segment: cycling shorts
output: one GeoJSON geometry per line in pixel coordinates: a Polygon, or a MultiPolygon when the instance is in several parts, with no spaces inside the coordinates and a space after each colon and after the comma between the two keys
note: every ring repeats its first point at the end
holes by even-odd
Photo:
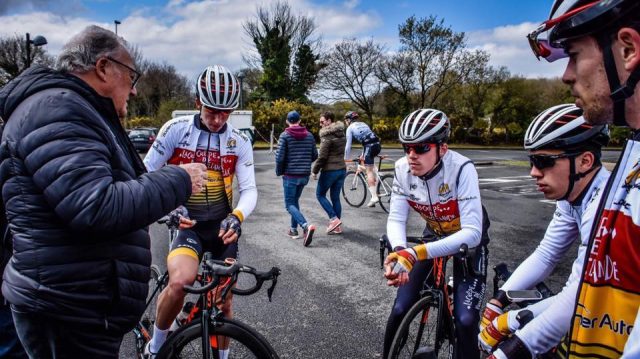
{"type": "Polygon", "coordinates": [[[363,146],[364,148],[363,152],[364,160],[364,164],[367,165],[373,165],[375,161],[375,157],[379,154],[381,150],[381,146],[379,142],[375,142],[373,143],[367,144],[363,146]]]}
{"type": "Polygon", "coordinates": [[[187,229],[179,230],[178,234],[172,243],[168,258],[176,255],[183,254],[189,255],[195,258],[200,262],[205,252],[212,252],[212,259],[221,260],[228,258],[237,258],[238,254],[238,246],[237,241],[228,245],[224,244],[221,238],[218,237],[221,219],[218,221],[198,221],[194,227],[187,229]]]}

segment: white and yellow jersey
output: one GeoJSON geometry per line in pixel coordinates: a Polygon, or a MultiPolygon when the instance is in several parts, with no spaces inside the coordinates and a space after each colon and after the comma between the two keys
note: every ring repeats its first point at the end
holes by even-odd
{"type": "Polygon", "coordinates": [[[411,175],[406,157],[399,159],[395,165],[395,175],[387,226],[387,235],[393,248],[399,246],[406,247],[406,223],[411,207],[424,218],[432,232],[443,239],[427,243],[427,251],[430,258],[440,257],[457,253],[464,242],[470,248],[477,247],[481,243],[483,216],[477,172],[472,162],[467,158],[449,149],[442,158],[439,170],[427,179],[411,175]]]}
{"type": "Polygon", "coordinates": [[[247,137],[227,123],[220,133],[214,133],[201,129],[199,114],[189,116],[179,117],[168,122],[162,127],[154,143],[144,159],[144,163],[148,171],[154,171],[167,164],[177,165],[189,163],[203,163],[207,165],[208,180],[203,191],[192,195],[186,204],[190,217],[197,220],[218,220],[224,218],[231,211],[233,196],[232,191],[233,175],[237,177],[238,186],[240,197],[236,207],[233,211],[241,221],[251,213],[255,207],[257,199],[257,195],[251,142],[247,137]]]}

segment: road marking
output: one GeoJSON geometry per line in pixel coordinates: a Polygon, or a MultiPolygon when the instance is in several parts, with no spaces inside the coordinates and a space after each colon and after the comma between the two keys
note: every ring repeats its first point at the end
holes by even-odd
{"type": "Polygon", "coordinates": [[[530,176],[506,176],[508,177],[488,178],[480,178],[479,180],[480,184],[506,183],[517,182],[528,181],[532,179],[530,176]]]}

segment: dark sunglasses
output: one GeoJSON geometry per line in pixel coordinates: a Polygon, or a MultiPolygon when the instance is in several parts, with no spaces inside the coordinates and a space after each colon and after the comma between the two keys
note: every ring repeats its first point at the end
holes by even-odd
{"type": "Polygon", "coordinates": [[[568,56],[564,48],[555,47],[549,43],[546,39],[538,39],[539,35],[545,32],[561,22],[599,3],[599,1],[595,1],[572,10],[556,18],[544,22],[535,30],[527,35],[528,42],[534,54],[538,59],[543,58],[549,62],[552,62],[568,56]]]}
{"type": "Polygon", "coordinates": [[[553,167],[555,164],[557,159],[566,158],[570,158],[575,156],[580,153],[562,153],[564,154],[550,155],[529,155],[530,165],[531,167],[535,167],[540,170],[553,167]]]}
{"type": "Polygon", "coordinates": [[[409,154],[412,149],[416,154],[420,155],[427,153],[431,150],[432,147],[435,147],[435,144],[426,143],[424,144],[403,144],[403,149],[405,153],[405,154],[409,154]]]}
{"type": "Polygon", "coordinates": [[[128,69],[129,71],[129,75],[131,79],[132,83],[131,86],[132,90],[136,85],[141,76],[141,74],[137,71],[131,67],[109,56],[106,56],[107,59],[111,61],[128,69]]]}

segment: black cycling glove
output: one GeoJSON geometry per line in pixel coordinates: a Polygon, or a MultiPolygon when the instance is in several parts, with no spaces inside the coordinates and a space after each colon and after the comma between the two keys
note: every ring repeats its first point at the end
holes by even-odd
{"type": "Polygon", "coordinates": [[[230,229],[233,229],[238,236],[238,239],[241,235],[241,222],[239,218],[235,215],[231,212],[221,223],[219,228],[225,232],[230,229]]]}

